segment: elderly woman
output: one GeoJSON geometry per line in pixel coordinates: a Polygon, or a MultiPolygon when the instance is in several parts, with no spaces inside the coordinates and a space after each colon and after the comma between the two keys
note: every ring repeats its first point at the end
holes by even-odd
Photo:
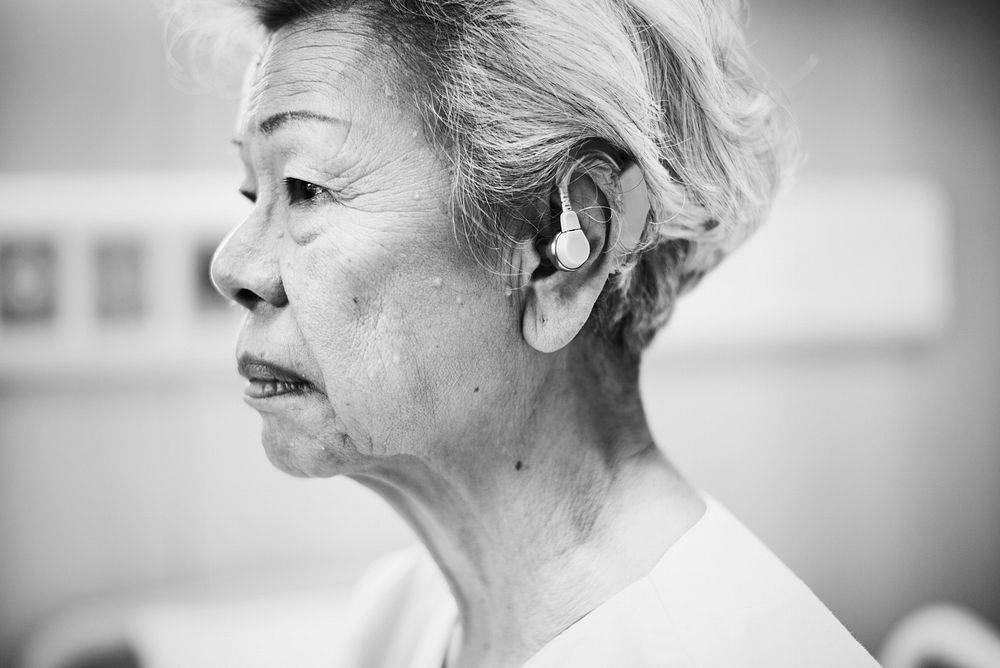
{"type": "Polygon", "coordinates": [[[256,205],[217,250],[212,271],[217,288],[247,311],[238,347],[239,371],[247,378],[246,401],[263,415],[263,445],[275,466],[298,476],[347,475],[377,492],[409,522],[424,545],[383,561],[360,586],[349,665],[401,667],[586,666],[874,666],[874,661],[802,583],[725,510],[682,478],[650,435],[638,389],[641,352],[668,317],[676,299],[752,231],[765,214],[789,153],[775,104],[753,76],[734,7],[720,0],[245,0],[265,39],[248,77],[236,139],[247,170],[241,190],[256,205]]]}

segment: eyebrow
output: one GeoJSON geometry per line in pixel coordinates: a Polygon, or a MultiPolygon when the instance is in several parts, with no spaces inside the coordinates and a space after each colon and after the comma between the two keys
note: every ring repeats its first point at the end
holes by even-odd
{"type": "MultiPolygon", "coordinates": [[[[333,124],[348,125],[347,121],[315,112],[304,110],[279,112],[268,117],[258,124],[258,131],[266,137],[272,134],[286,123],[301,120],[311,120],[324,122],[333,124]]],[[[231,143],[238,147],[242,147],[244,142],[241,137],[236,136],[231,139],[231,143]]]]}
{"type": "Polygon", "coordinates": [[[261,121],[258,125],[259,132],[266,137],[272,134],[281,127],[286,124],[293,121],[309,120],[318,121],[335,124],[346,124],[346,121],[315,112],[304,110],[295,110],[291,111],[285,111],[274,114],[261,121]]]}

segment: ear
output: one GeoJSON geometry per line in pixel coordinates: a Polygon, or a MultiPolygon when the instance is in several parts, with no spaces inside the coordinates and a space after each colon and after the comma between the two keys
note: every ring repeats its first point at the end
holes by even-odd
{"type": "MultiPolygon", "coordinates": [[[[531,274],[527,284],[522,286],[523,298],[522,333],[526,342],[540,352],[554,352],[568,345],[585,325],[610,275],[618,263],[615,241],[620,237],[619,223],[621,216],[611,208],[610,202],[619,203],[617,169],[611,162],[598,160],[580,160],[575,163],[578,167],[569,177],[568,191],[571,204],[590,245],[590,257],[577,271],[562,271],[552,266],[541,250],[559,229],[558,212],[536,239],[524,243],[517,249],[522,275],[531,274]],[[582,169],[589,162],[591,168],[582,169]]],[[[553,186],[552,203],[559,203],[558,189],[553,186]]]]}

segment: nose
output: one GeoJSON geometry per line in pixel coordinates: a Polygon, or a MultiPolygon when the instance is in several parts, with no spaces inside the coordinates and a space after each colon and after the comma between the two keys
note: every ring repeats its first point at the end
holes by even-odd
{"type": "Polygon", "coordinates": [[[285,306],[288,302],[281,278],[280,267],[274,246],[274,240],[270,239],[265,227],[252,215],[227,235],[216,249],[211,262],[211,279],[217,290],[225,297],[252,311],[266,304],[276,307],[285,306]]]}

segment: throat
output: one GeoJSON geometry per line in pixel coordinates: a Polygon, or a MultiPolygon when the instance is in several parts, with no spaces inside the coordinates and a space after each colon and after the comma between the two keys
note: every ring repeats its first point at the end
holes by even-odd
{"type": "MultiPolygon", "coordinates": [[[[460,626],[450,639],[448,667],[521,665],[559,634],[636,581],[647,575],[667,550],[705,511],[700,498],[679,476],[654,446],[634,455],[613,475],[574,490],[557,493],[542,483],[526,483],[508,497],[484,507],[469,503],[442,522],[443,515],[411,514],[411,520],[448,583],[459,612],[460,626]]],[[[524,470],[542,476],[534,463],[524,470]]]]}

